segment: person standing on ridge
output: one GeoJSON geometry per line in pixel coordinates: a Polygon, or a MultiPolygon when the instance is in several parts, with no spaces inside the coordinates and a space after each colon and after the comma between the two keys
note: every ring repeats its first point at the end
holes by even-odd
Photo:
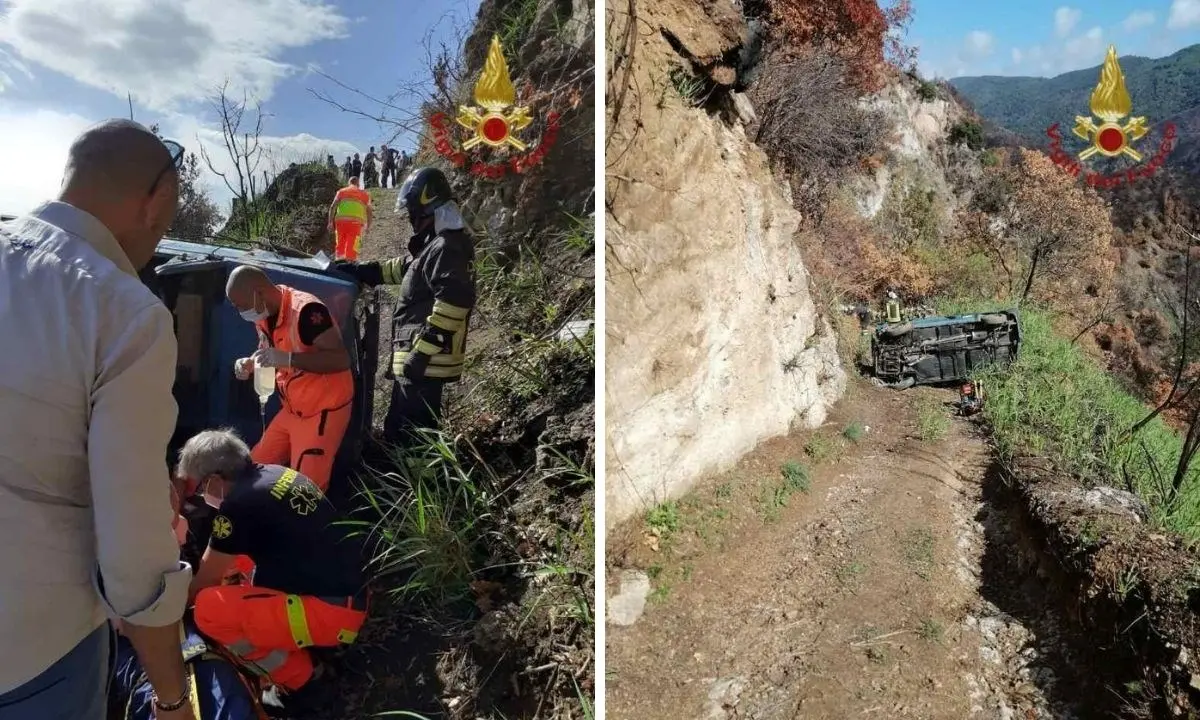
{"type": "Polygon", "coordinates": [[[327,228],[335,233],[335,259],[356,260],[361,250],[361,238],[373,221],[373,207],[370,195],[359,186],[359,178],[352,175],[347,186],[340,189],[329,207],[327,228]]]}
{"type": "Polygon", "coordinates": [[[354,153],[351,163],[351,170],[350,177],[362,177],[363,164],[359,157],[359,153],[354,153]]]}
{"type": "Polygon", "coordinates": [[[129,120],[109,120],[86,129],[70,146],[59,197],[0,227],[0,331],[15,342],[5,351],[0,376],[0,510],[0,635],[6,647],[0,658],[0,720],[102,720],[106,715],[106,693],[113,636],[109,617],[120,623],[149,679],[158,720],[191,720],[190,691],[178,645],[192,571],[181,559],[171,525],[175,515],[166,456],[179,411],[172,393],[178,352],[171,313],[139,278],[177,212],[184,148],[129,120]]]}
{"type": "Polygon", "coordinates": [[[227,297],[244,319],[255,324],[259,337],[259,348],[253,355],[235,362],[235,376],[240,380],[250,380],[256,367],[276,368],[276,387],[283,404],[252,451],[256,462],[288,466],[304,473],[323,491],[328,487],[334,460],[350,422],[354,387],[349,358],[340,330],[326,306],[316,296],[282,285],[275,285],[261,269],[243,264],[231,271],[226,288],[227,297]]]}
{"type": "Polygon", "coordinates": [[[341,168],[343,173],[341,178],[343,182],[348,182],[349,178],[353,176],[352,169],[352,161],[350,156],[347,156],[345,161],[341,168]]]}
{"type": "Polygon", "coordinates": [[[385,144],[381,146],[382,169],[380,186],[383,188],[388,188],[389,178],[393,189],[396,185],[396,151],[385,144]]]}
{"type": "Polygon", "coordinates": [[[413,436],[420,430],[439,426],[444,383],[457,381],[462,376],[469,317],[477,297],[473,273],[474,246],[445,175],[434,167],[416,169],[399,188],[398,203],[405,205],[414,233],[408,243],[409,256],[378,262],[358,263],[335,260],[335,267],[367,285],[400,285],[398,300],[393,310],[392,331],[393,356],[387,377],[393,380],[392,395],[384,426],[384,440],[403,447],[420,441],[413,436]]]}
{"type": "Polygon", "coordinates": [[[377,161],[377,157],[374,146],[371,146],[363,161],[363,175],[361,176],[364,188],[372,188],[377,186],[378,174],[377,161]]]}

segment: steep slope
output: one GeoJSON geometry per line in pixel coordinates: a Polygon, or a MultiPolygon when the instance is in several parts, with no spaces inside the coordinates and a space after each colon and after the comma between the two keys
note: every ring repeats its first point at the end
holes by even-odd
{"type": "Polygon", "coordinates": [[[726,468],[759,443],[794,426],[817,426],[841,391],[845,379],[832,337],[809,293],[807,272],[794,236],[800,219],[780,185],[772,177],[764,154],[747,139],[739,116],[752,112],[745,98],[731,96],[728,86],[705,88],[704,66],[715,67],[711,76],[731,83],[734,75],[718,61],[738,48],[742,20],[726,5],[688,0],[636,5],[612,4],[607,8],[609,70],[608,175],[606,415],[606,521],[609,527],[655,503],[679,495],[704,474],[726,468]]]}
{"type": "MultiPolygon", "coordinates": [[[[1100,62],[1096,66],[1063,74],[1052,78],[991,76],[954,78],[949,82],[970,101],[978,112],[1008,129],[1032,140],[1044,138],[1045,129],[1055,122],[1068,123],[1078,114],[1086,114],[1090,95],[1099,78],[1100,62]]],[[[1195,45],[1159,59],[1129,56],[1120,59],[1136,115],[1146,115],[1153,123],[1164,122],[1194,111],[1200,104],[1200,45],[1195,45]]]]}
{"type": "MultiPolygon", "coordinates": [[[[1018,135],[1032,147],[1047,147],[1046,129],[1056,122],[1069,129],[1076,115],[1087,115],[1090,95],[1098,80],[1100,70],[1098,66],[1071,72],[1053,78],[992,76],[955,78],[949,83],[972,104],[976,111],[991,122],[1018,135]]],[[[1167,57],[1156,59],[1132,56],[1121,58],[1120,62],[1133,103],[1133,114],[1146,117],[1155,129],[1170,121],[1178,126],[1179,140],[1169,164],[1170,168],[1192,174],[1200,173],[1200,138],[1194,131],[1200,124],[1200,44],[1181,50],[1167,57]]],[[[1151,138],[1142,142],[1151,146],[1151,138]]]]}

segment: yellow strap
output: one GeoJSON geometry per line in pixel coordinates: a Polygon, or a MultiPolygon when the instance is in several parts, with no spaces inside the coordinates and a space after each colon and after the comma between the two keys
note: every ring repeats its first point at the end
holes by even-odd
{"type": "Polygon", "coordinates": [[[400,283],[402,279],[401,277],[402,261],[397,259],[385,261],[381,264],[381,272],[384,284],[394,285],[400,283]]]}
{"type": "Polygon", "coordinates": [[[461,329],[464,321],[452,319],[438,314],[432,314],[426,319],[430,324],[441,329],[451,332],[455,332],[461,329]]]}
{"type": "Polygon", "coordinates": [[[441,353],[441,348],[434,344],[424,340],[419,340],[414,344],[414,349],[419,352],[429,355],[435,355],[441,353]]]}
{"type": "Polygon", "coordinates": [[[454,319],[464,320],[468,315],[471,309],[456,306],[441,300],[436,300],[433,307],[433,312],[454,319]]]}
{"type": "Polygon", "coordinates": [[[190,696],[190,702],[194,716],[197,720],[202,720],[198,688],[194,668],[189,667],[184,669],[186,670],[188,677],[190,696]]]}
{"type": "MultiPolygon", "coordinates": [[[[425,371],[424,376],[428,378],[446,379],[459,377],[463,371],[462,356],[440,355],[431,356],[430,364],[425,371]]],[[[397,351],[393,356],[392,371],[395,376],[402,376],[404,365],[409,353],[404,351],[397,351]]]]}
{"type": "Polygon", "coordinates": [[[307,623],[306,616],[301,597],[296,595],[288,595],[286,599],[286,607],[289,626],[297,647],[302,648],[312,646],[313,642],[307,623]]]}
{"type": "Polygon", "coordinates": [[[343,629],[338,632],[337,638],[340,644],[350,644],[354,643],[357,637],[357,632],[345,629],[343,629]]]}

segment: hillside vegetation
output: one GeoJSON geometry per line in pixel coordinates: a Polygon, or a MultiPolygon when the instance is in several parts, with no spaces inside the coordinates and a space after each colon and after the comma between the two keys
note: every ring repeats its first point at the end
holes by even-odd
{"type": "MultiPolygon", "coordinates": [[[[994,122],[1034,143],[1045,144],[1045,131],[1053,123],[1072,124],[1075,115],[1087,115],[1090,95],[1100,76],[1100,62],[1103,58],[1098,57],[1096,66],[1063,74],[1052,78],[991,76],[953,78],[950,83],[967,98],[978,112],[994,122]]],[[[1200,45],[1195,45],[1159,59],[1130,56],[1119,58],[1133,104],[1133,115],[1145,115],[1150,123],[1179,122],[1186,116],[1200,111],[1200,45]]]]}

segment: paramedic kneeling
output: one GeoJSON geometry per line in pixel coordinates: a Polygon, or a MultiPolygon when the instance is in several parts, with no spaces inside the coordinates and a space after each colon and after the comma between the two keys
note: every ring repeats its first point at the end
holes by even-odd
{"type": "Polygon", "coordinates": [[[334,461],[351,418],[354,383],[350,367],[350,358],[339,329],[327,307],[313,295],[282,285],[275,285],[260,268],[240,265],[231,272],[226,289],[227,296],[245,320],[254,323],[259,335],[259,349],[250,357],[237,360],[234,375],[243,381],[249,379],[257,366],[276,368],[276,387],[282,400],[282,409],[273,419],[253,451],[255,460],[260,463],[286,465],[305,474],[323,491],[327,490],[334,461]]]}
{"type": "Polygon", "coordinates": [[[288,690],[299,689],[313,676],[314,664],[306,648],[353,643],[366,616],[367,602],[361,545],[352,537],[350,529],[312,481],[294,470],[279,466],[255,464],[245,443],[231,430],[209,430],[192,437],[180,451],[176,476],[201,485],[207,502],[217,508],[210,541],[191,586],[197,629],[268,675],[271,682],[288,690]],[[257,567],[253,586],[220,584],[236,555],[248,555],[257,567]]]}

